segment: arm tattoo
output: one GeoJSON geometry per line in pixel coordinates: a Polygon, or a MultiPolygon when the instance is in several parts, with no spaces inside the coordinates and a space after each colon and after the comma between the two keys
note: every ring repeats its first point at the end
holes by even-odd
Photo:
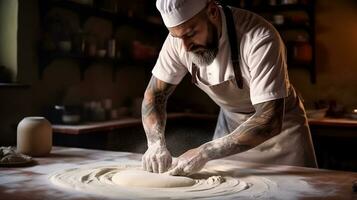
{"type": "Polygon", "coordinates": [[[245,151],[255,147],[267,140],[277,135],[281,132],[282,124],[284,113],[284,98],[279,99],[254,105],[256,111],[254,115],[245,122],[241,124],[238,128],[228,135],[217,139],[205,144],[202,147],[207,151],[205,151],[209,159],[215,159],[227,156],[245,151]]]}
{"type": "Polygon", "coordinates": [[[166,120],[166,106],[167,100],[170,95],[174,90],[176,86],[171,84],[166,83],[152,76],[144,95],[144,99],[142,105],[142,119],[144,128],[148,141],[148,145],[158,142],[165,144],[164,134],[165,130],[166,120]]]}

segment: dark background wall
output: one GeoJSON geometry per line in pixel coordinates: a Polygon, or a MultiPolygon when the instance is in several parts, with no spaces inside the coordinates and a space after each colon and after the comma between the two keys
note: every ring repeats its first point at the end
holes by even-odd
{"type": "MultiPolygon", "coordinates": [[[[132,101],[137,98],[141,98],[150,75],[150,69],[154,66],[124,66],[115,73],[116,81],[112,82],[112,68],[107,65],[94,64],[86,71],[84,80],[80,80],[80,73],[76,62],[69,60],[56,60],[45,70],[43,80],[38,80],[38,59],[37,48],[40,28],[38,11],[38,0],[29,1],[19,0],[18,50],[18,81],[30,85],[30,88],[18,88],[0,87],[0,145],[14,145],[16,141],[16,125],[23,117],[33,115],[43,115],[47,108],[57,104],[68,104],[108,98],[112,99],[114,106],[119,107],[125,104],[128,100],[132,101]]],[[[356,106],[357,89],[356,84],[357,78],[357,21],[356,3],[352,0],[337,0],[329,1],[317,0],[316,14],[317,78],[317,84],[310,84],[308,71],[304,69],[290,69],[290,77],[293,83],[303,95],[307,105],[320,99],[335,100],[350,109],[356,106]]],[[[207,96],[189,83],[189,76],[178,88],[170,102],[171,107],[178,105],[183,109],[197,109],[201,112],[215,113],[218,109],[207,96]]],[[[94,20],[93,24],[97,24],[103,32],[112,28],[106,22],[94,20]]],[[[140,38],[143,36],[134,30],[122,30],[128,35],[140,38]]]]}
{"type": "Polygon", "coordinates": [[[357,107],[357,86],[356,88],[357,79],[357,2],[353,0],[334,0],[330,1],[316,0],[316,60],[317,84],[311,84],[306,70],[290,69],[290,77],[292,81],[302,94],[307,104],[320,100],[334,100],[346,107],[346,111],[357,107]]]}

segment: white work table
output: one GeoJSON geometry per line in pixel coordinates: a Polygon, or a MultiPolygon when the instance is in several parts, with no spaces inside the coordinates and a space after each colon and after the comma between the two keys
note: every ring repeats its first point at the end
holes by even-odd
{"type": "MultiPolygon", "coordinates": [[[[65,199],[69,200],[74,199],[105,199],[100,196],[73,191],[64,190],[53,185],[47,179],[49,174],[61,170],[78,167],[78,166],[93,163],[108,162],[119,163],[123,164],[127,162],[140,164],[141,155],[137,154],[121,152],[105,151],[74,148],[54,147],[49,157],[36,158],[39,164],[29,167],[7,168],[0,168],[0,199],[8,200],[17,199],[65,199]]],[[[305,194],[304,188],[296,196],[302,195],[296,199],[357,199],[357,194],[352,191],[352,182],[357,179],[357,173],[306,168],[274,165],[267,165],[224,160],[220,159],[215,161],[209,162],[207,166],[213,166],[218,163],[221,167],[232,170],[240,170],[244,176],[251,176],[270,177],[276,180],[276,187],[282,191],[275,192],[273,199],[285,199],[281,195],[287,192],[282,186],[288,183],[278,180],[289,180],[290,176],[292,181],[297,178],[317,191],[319,195],[310,196],[305,194]],[[279,179],[282,175],[286,179],[279,179]]],[[[226,199],[223,195],[220,199],[226,199]]],[[[125,199],[124,196],[119,199],[125,199]]],[[[265,199],[263,197],[258,199],[265,199]]]]}

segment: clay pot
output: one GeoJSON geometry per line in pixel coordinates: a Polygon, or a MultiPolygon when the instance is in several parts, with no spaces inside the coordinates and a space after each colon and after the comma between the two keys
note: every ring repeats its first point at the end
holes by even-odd
{"type": "Polygon", "coordinates": [[[26,117],[18,123],[17,132],[17,152],[25,154],[31,156],[44,156],[49,154],[51,150],[52,146],[52,128],[50,122],[43,117],[26,117]]]}

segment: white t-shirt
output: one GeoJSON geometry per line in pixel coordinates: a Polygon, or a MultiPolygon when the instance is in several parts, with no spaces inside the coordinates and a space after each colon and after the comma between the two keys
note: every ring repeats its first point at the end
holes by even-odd
{"type": "MultiPolygon", "coordinates": [[[[236,26],[237,34],[240,38],[240,66],[243,78],[249,86],[242,88],[249,91],[251,103],[255,104],[286,97],[290,86],[287,72],[285,47],[277,31],[266,21],[261,17],[251,12],[242,9],[232,8],[234,20],[236,26]]],[[[160,52],[157,62],[152,71],[153,75],[157,78],[168,83],[177,85],[188,72],[192,73],[192,61],[185,49],[181,39],[172,37],[169,33],[160,52]]],[[[199,74],[201,81],[208,85],[215,85],[235,77],[231,60],[230,46],[228,36],[225,15],[220,7],[222,22],[222,33],[219,42],[219,51],[214,61],[208,66],[200,67],[199,74]]]]}

